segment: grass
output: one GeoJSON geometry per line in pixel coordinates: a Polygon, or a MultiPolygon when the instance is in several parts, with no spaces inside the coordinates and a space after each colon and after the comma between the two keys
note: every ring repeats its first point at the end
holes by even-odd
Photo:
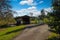
{"type": "Polygon", "coordinates": [[[55,29],[54,27],[53,29],[49,29],[49,30],[51,33],[49,37],[48,36],[48,40],[60,40],[60,33],[59,35],[55,29]]]}
{"type": "Polygon", "coordinates": [[[23,25],[19,26],[11,27],[5,28],[0,30],[0,40],[10,40],[19,34],[21,29],[25,27],[26,26],[23,25]]]}
{"type": "Polygon", "coordinates": [[[51,34],[48,38],[58,37],[57,36],[58,34],[51,32],[51,34]]]}
{"type": "Polygon", "coordinates": [[[52,32],[51,33],[51,34],[48,38],[48,40],[59,40],[60,39],[59,35],[60,37],[60,34],[59,34],[52,32]]]}

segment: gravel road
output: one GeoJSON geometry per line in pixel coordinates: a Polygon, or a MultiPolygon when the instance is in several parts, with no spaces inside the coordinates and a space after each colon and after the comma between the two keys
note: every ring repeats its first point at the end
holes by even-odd
{"type": "Polygon", "coordinates": [[[48,28],[49,30],[48,25],[42,25],[40,26],[29,28],[24,29],[21,34],[14,38],[13,40],[46,40],[49,35],[49,33],[48,28]]]}

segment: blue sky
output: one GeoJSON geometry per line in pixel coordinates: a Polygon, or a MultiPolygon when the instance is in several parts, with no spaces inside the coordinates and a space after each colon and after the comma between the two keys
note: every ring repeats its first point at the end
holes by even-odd
{"type": "MultiPolygon", "coordinates": [[[[14,10],[18,12],[18,16],[25,15],[29,14],[31,12],[36,14],[34,15],[39,14],[40,10],[42,9],[46,9],[48,12],[50,10],[52,2],[52,0],[11,0],[12,10],[14,10]],[[30,10],[31,10],[31,11],[30,12],[30,10]]],[[[15,14],[15,16],[16,16],[16,15],[15,14]]]]}

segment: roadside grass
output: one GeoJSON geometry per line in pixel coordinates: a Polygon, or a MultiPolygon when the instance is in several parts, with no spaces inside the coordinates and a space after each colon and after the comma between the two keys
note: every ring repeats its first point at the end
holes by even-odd
{"type": "Polygon", "coordinates": [[[52,32],[50,36],[49,35],[48,40],[60,40],[60,34],[57,34],[52,32]]]}
{"type": "Polygon", "coordinates": [[[22,25],[20,26],[18,26],[5,28],[1,30],[0,31],[0,40],[12,40],[12,38],[13,38],[19,34],[20,34],[20,30],[24,28],[26,26],[22,25]]]}
{"type": "Polygon", "coordinates": [[[50,37],[49,35],[48,40],[60,40],[60,34],[56,33],[56,30],[54,28],[51,32],[50,37]],[[54,31],[53,32],[53,30],[54,30],[54,31]]]}
{"type": "Polygon", "coordinates": [[[57,37],[58,35],[58,34],[51,32],[51,35],[47,38],[51,39],[49,38],[57,37]]]}

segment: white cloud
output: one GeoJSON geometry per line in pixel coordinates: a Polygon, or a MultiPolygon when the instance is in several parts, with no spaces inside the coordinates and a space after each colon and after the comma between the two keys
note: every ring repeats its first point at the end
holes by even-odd
{"type": "Polygon", "coordinates": [[[40,11],[37,10],[35,6],[31,6],[33,7],[30,7],[26,9],[17,10],[16,12],[18,13],[18,16],[29,15],[30,17],[30,13],[33,13],[33,16],[37,16],[40,15],[40,11]]]}
{"type": "Polygon", "coordinates": [[[31,5],[33,2],[33,0],[24,0],[20,1],[21,6],[22,5],[26,4],[31,5]]]}
{"type": "Polygon", "coordinates": [[[41,1],[37,3],[38,2],[34,2],[34,0],[22,0],[22,2],[21,0],[19,4],[23,5],[26,4],[33,6],[35,6],[44,2],[45,1],[41,1]]]}
{"type": "Polygon", "coordinates": [[[44,10],[48,12],[52,12],[53,10],[52,9],[54,8],[45,8],[44,10]]]}
{"type": "Polygon", "coordinates": [[[48,12],[53,12],[53,8],[52,7],[50,8],[46,8],[44,9],[45,11],[46,16],[48,12]]]}
{"type": "Polygon", "coordinates": [[[29,2],[25,1],[21,1],[20,4],[23,5],[29,2]]]}
{"type": "MultiPolygon", "coordinates": [[[[38,9],[34,6],[30,7],[26,9],[17,10],[16,13],[17,11],[17,15],[14,16],[18,16],[29,15],[30,17],[30,13],[33,13],[33,16],[36,16],[41,15],[41,12],[37,10],[38,9]]],[[[45,11],[45,15],[47,15],[47,12],[52,12],[52,8],[46,8],[44,9],[45,11]]]]}

